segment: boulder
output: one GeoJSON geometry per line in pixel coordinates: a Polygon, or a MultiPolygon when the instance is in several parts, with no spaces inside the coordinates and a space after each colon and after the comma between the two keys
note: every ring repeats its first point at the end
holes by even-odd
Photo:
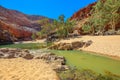
{"type": "Polygon", "coordinates": [[[77,42],[73,42],[71,43],[73,48],[76,49],[83,47],[83,45],[86,43],[82,41],[75,41],[77,42]]]}
{"type": "Polygon", "coordinates": [[[90,46],[93,42],[90,40],[89,40],[84,44],[84,48],[90,46]]]}
{"type": "Polygon", "coordinates": [[[72,45],[68,43],[62,43],[60,44],[62,45],[58,46],[58,50],[73,50],[72,45]]]}
{"type": "Polygon", "coordinates": [[[47,49],[61,50],[78,50],[79,48],[86,47],[90,46],[92,43],[92,41],[90,40],[86,42],[82,41],[77,41],[70,43],[62,43],[54,44],[47,49]]]}
{"type": "Polygon", "coordinates": [[[23,58],[26,59],[33,59],[34,57],[34,55],[28,53],[24,55],[23,58]]]}

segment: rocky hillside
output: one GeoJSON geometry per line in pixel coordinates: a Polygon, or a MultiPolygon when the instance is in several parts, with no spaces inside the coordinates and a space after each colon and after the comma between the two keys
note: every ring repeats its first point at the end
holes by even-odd
{"type": "Polygon", "coordinates": [[[77,31],[79,35],[82,34],[83,34],[82,31],[82,26],[87,22],[89,18],[92,14],[91,10],[93,9],[93,5],[94,7],[96,3],[97,2],[90,4],[84,8],[81,9],[75,13],[71,16],[70,20],[76,20],[76,27],[75,25],[74,32],[76,32],[77,31]]]}
{"type": "Polygon", "coordinates": [[[92,7],[97,3],[93,3],[91,4],[90,4],[84,8],[81,9],[75,13],[73,15],[70,19],[71,20],[81,20],[85,18],[89,18],[87,17],[91,16],[92,12],[91,14],[92,7]]]}
{"type": "MultiPolygon", "coordinates": [[[[76,24],[77,24],[75,27],[74,31],[76,31],[77,30],[79,34],[86,34],[86,33],[84,33],[83,29],[82,29],[85,24],[86,24],[90,25],[87,27],[91,26],[89,22],[90,22],[91,17],[93,17],[95,13],[94,14],[96,5],[99,5],[100,6],[99,2],[95,2],[91,4],[90,4],[84,8],[81,9],[75,13],[74,13],[70,19],[71,20],[76,20],[76,24]]],[[[112,29],[112,27],[110,23],[109,25],[110,22],[111,19],[112,21],[112,18],[107,20],[109,21],[108,24],[107,22],[103,22],[107,24],[104,25],[106,27],[104,29],[106,33],[110,33],[106,31],[108,31],[108,30],[112,29]]],[[[119,22],[120,19],[117,19],[116,20],[116,24],[113,25],[115,25],[115,29],[116,31],[120,29],[120,25],[119,27],[120,23],[120,20],[119,22]]],[[[105,0],[101,1],[103,0],[100,1],[103,2],[103,3],[102,4],[106,6],[107,7],[109,7],[104,4],[106,4],[110,1],[109,0],[105,2],[104,3],[103,1],[105,0]]],[[[119,10],[116,12],[118,17],[119,14],[120,16],[120,11],[119,10]]],[[[116,4],[117,6],[117,2],[112,4],[110,5],[112,5],[116,4]]],[[[114,9],[114,7],[111,7],[111,9],[114,9]]],[[[119,31],[117,32],[113,32],[115,33],[119,33],[119,31]]],[[[99,25],[100,25],[99,21],[98,24],[99,25]]],[[[94,27],[98,27],[96,26],[94,25],[94,27]]],[[[111,15],[109,14],[111,13],[107,14],[108,15],[111,15]]],[[[99,11],[102,9],[98,10],[99,11]]],[[[106,14],[104,14],[105,15],[106,17],[106,14]]],[[[87,33],[87,35],[88,34],[90,33],[87,33]]],[[[103,6],[102,8],[104,8],[103,6]]]]}
{"type": "MultiPolygon", "coordinates": [[[[2,38],[2,37],[6,36],[4,33],[4,31],[8,32],[12,37],[13,40],[30,40],[32,33],[37,31],[41,29],[40,28],[41,24],[38,23],[39,20],[46,18],[47,17],[35,15],[27,15],[15,10],[13,10],[7,9],[1,6],[0,7],[0,28],[1,32],[0,30],[0,35],[2,34],[4,36],[0,36],[0,42],[1,44],[1,41],[5,41],[10,39],[2,38]]],[[[7,36],[8,38],[10,37],[8,36],[7,36]]]]}

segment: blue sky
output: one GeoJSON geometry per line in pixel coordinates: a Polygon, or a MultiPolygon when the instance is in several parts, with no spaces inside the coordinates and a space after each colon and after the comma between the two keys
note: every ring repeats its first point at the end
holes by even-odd
{"type": "Polygon", "coordinates": [[[64,14],[66,18],[70,18],[68,17],[72,16],[72,14],[79,10],[79,9],[84,7],[91,3],[97,1],[95,0],[0,0],[0,5],[7,8],[17,10],[22,12],[26,14],[35,15],[41,15],[51,18],[57,19],[59,15],[64,14]]]}

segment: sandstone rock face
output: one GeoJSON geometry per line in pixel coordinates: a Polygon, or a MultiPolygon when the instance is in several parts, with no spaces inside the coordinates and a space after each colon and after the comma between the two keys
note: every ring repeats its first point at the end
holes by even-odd
{"type": "Polygon", "coordinates": [[[9,32],[5,31],[4,31],[0,29],[0,44],[8,44],[9,42],[9,44],[13,42],[12,40],[13,38],[10,34],[9,32]]]}
{"type": "MultiPolygon", "coordinates": [[[[38,21],[47,17],[42,16],[31,15],[27,15],[15,10],[13,10],[7,9],[1,6],[0,7],[0,29],[5,30],[7,30],[12,36],[16,38],[15,40],[13,37],[14,42],[16,40],[30,40],[31,38],[32,33],[35,33],[42,28],[40,28],[41,25],[38,21]]],[[[52,20],[51,18],[50,20],[52,20]]]]}
{"type": "MultiPolygon", "coordinates": [[[[0,21],[0,28],[2,31],[0,32],[4,33],[4,31],[8,32],[9,34],[10,35],[11,35],[12,42],[13,41],[24,40],[29,39],[30,40],[32,33],[32,32],[19,28],[21,26],[15,27],[14,28],[11,24],[7,24],[2,21],[0,21]]],[[[4,38],[4,41],[8,39],[6,38],[4,38]]],[[[6,36],[8,37],[10,36],[6,36]]],[[[4,35],[4,34],[3,33],[3,35],[4,35]]],[[[1,37],[2,39],[2,36],[1,37]]]]}
{"type": "Polygon", "coordinates": [[[93,43],[91,42],[93,41],[89,40],[86,42],[82,41],[78,41],[70,43],[62,43],[54,44],[47,49],[61,50],[78,50],[80,48],[84,47],[84,48],[89,46],[93,43]]]}
{"type": "Polygon", "coordinates": [[[89,18],[87,17],[91,16],[92,13],[91,12],[92,8],[96,3],[97,2],[93,3],[84,8],[79,10],[79,11],[74,14],[73,15],[70,19],[71,20],[81,20],[85,18],[89,18]]]}

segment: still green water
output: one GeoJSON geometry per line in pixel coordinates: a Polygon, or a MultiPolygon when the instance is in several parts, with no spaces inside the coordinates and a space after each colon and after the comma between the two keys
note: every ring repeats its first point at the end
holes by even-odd
{"type": "Polygon", "coordinates": [[[95,71],[95,72],[104,74],[105,71],[108,71],[114,74],[119,75],[120,75],[120,61],[111,59],[106,57],[96,55],[88,53],[89,52],[77,51],[62,51],[54,50],[56,51],[51,51],[57,54],[58,55],[64,56],[66,58],[67,62],[67,64],[71,66],[75,66],[80,69],[89,69],[95,71]]]}

